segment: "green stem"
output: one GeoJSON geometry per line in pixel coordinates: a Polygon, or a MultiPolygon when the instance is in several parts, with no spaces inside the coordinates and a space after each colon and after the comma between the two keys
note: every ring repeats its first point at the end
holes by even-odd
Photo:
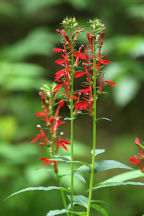
{"type": "MultiPolygon", "coordinates": [[[[71,159],[73,162],[74,158],[73,149],[73,145],[74,129],[74,115],[73,111],[74,107],[73,100],[74,89],[73,91],[74,85],[74,56],[72,52],[71,67],[71,93],[70,108],[71,125],[71,159]]],[[[73,183],[74,183],[73,179],[74,167],[72,162],[71,164],[71,211],[73,211],[73,183]]],[[[72,47],[74,48],[73,44],[72,42],[72,47]]],[[[74,214],[72,213],[71,213],[71,216],[74,214]]]]}
{"type": "MultiPolygon", "coordinates": [[[[67,209],[67,203],[65,197],[64,191],[61,190],[61,195],[63,204],[65,209],[67,209]]],[[[58,183],[59,187],[61,187],[60,176],[59,177],[58,172],[56,172],[58,183]]],[[[69,216],[69,213],[66,213],[67,216],[69,216]]]]}
{"type": "MultiPolygon", "coordinates": [[[[93,80],[93,91],[94,99],[93,112],[94,110],[93,115],[93,153],[92,158],[91,173],[90,180],[89,195],[88,203],[87,216],[91,215],[90,214],[91,201],[92,197],[93,182],[94,178],[94,167],[95,157],[96,141],[96,62],[95,57],[93,61],[94,61],[93,67],[94,65],[93,69],[94,67],[93,72],[93,77],[94,75],[93,80]]],[[[95,56],[95,40],[94,42],[94,58],[95,56]]]]}

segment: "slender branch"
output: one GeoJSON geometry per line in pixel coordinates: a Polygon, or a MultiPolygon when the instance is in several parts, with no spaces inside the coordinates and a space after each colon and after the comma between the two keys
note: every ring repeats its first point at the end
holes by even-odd
{"type": "Polygon", "coordinates": [[[93,111],[94,109],[93,116],[93,153],[92,158],[91,173],[90,180],[89,195],[88,203],[87,216],[91,215],[90,214],[91,201],[92,197],[93,182],[94,176],[94,167],[95,157],[96,141],[96,66],[95,51],[96,47],[95,49],[95,39],[94,42],[94,52],[93,67],[93,90],[94,100],[93,111]]]}

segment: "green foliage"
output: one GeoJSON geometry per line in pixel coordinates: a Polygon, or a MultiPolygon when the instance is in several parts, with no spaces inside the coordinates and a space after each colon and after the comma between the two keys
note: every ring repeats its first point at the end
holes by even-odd
{"type": "Polygon", "coordinates": [[[51,186],[47,187],[40,186],[38,187],[29,187],[18,191],[12,194],[7,198],[9,198],[15,195],[28,191],[38,191],[36,190],[40,191],[44,191],[57,190],[62,190],[68,192],[69,192],[66,188],[62,187],[51,186]]]}

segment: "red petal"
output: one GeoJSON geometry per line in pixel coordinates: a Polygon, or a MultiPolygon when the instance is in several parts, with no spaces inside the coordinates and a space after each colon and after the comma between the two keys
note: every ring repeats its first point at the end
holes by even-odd
{"type": "Polygon", "coordinates": [[[84,60],[85,58],[86,60],[86,55],[82,53],[79,53],[79,52],[75,54],[74,57],[78,57],[84,60]]]}
{"type": "Polygon", "coordinates": [[[109,85],[113,85],[112,86],[116,85],[116,83],[111,81],[103,81],[109,85]]]}
{"type": "Polygon", "coordinates": [[[106,65],[112,62],[108,60],[100,60],[100,63],[106,65]]]}
{"type": "Polygon", "coordinates": [[[82,76],[87,73],[85,72],[75,72],[74,74],[74,78],[77,78],[82,76]]]}
{"type": "Polygon", "coordinates": [[[139,159],[135,157],[136,158],[129,158],[129,160],[132,164],[133,163],[139,164],[140,162],[140,160],[139,159]]]}
{"type": "Polygon", "coordinates": [[[53,51],[57,53],[62,52],[64,50],[59,48],[54,48],[53,51]]]}
{"type": "Polygon", "coordinates": [[[57,85],[54,89],[55,94],[64,84],[59,84],[61,85],[57,85]]]}
{"type": "Polygon", "coordinates": [[[36,138],[31,141],[31,143],[36,142],[42,135],[42,133],[39,133],[36,138]]]}
{"type": "Polygon", "coordinates": [[[57,60],[54,62],[60,65],[64,65],[62,64],[65,63],[65,59],[58,59],[60,60],[57,60]]]}
{"type": "Polygon", "coordinates": [[[37,117],[41,117],[45,115],[44,111],[43,113],[36,112],[35,114],[37,117]]]}

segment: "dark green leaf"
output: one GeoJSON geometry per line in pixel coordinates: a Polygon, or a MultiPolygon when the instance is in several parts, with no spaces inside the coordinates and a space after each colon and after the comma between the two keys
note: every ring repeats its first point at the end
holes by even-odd
{"type": "Polygon", "coordinates": [[[98,118],[97,117],[96,122],[100,120],[102,120],[113,121],[111,119],[104,117],[100,118],[98,118]]]}

